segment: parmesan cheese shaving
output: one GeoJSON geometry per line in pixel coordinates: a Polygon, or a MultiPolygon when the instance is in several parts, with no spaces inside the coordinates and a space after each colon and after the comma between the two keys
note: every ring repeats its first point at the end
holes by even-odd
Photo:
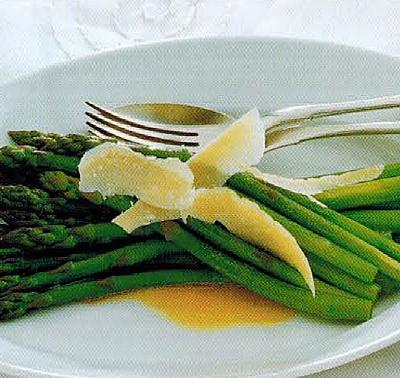
{"type": "Polygon", "coordinates": [[[105,143],[88,151],[83,157],[79,165],[80,179],[79,189],[83,192],[90,192],[99,191],[103,196],[122,195],[129,195],[137,197],[150,205],[166,209],[184,209],[192,204],[194,196],[193,175],[190,169],[186,164],[175,158],[163,159],[146,156],[132,150],[128,147],[111,143],[105,143]]]}
{"type": "Polygon", "coordinates": [[[177,210],[171,210],[163,209],[149,205],[142,201],[139,201],[123,213],[114,218],[112,222],[116,224],[122,228],[128,233],[132,232],[138,228],[144,226],[154,223],[162,221],[178,219],[181,217],[181,212],[177,210]]]}
{"type": "Polygon", "coordinates": [[[252,167],[246,170],[259,179],[288,190],[307,195],[313,195],[332,188],[356,184],[373,180],[378,178],[382,174],[384,167],[383,165],[379,165],[366,168],[359,169],[336,175],[329,175],[313,178],[289,178],[262,172],[254,167],[252,167]]]}
{"type": "Polygon", "coordinates": [[[194,175],[196,188],[206,187],[207,188],[222,186],[230,176],[252,165],[258,164],[263,156],[265,147],[265,141],[264,130],[257,110],[253,109],[236,121],[203,149],[195,155],[187,162],[194,175]]]}
{"type": "Polygon", "coordinates": [[[310,266],[306,257],[293,236],[284,227],[265,212],[261,210],[257,204],[245,198],[239,197],[236,192],[228,188],[203,189],[197,190],[193,205],[186,214],[209,223],[221,222],[229,231],[247,241],[269,251],[289,264],[298,270],[313,293],[315,292],[314,283],[310,266]]]}

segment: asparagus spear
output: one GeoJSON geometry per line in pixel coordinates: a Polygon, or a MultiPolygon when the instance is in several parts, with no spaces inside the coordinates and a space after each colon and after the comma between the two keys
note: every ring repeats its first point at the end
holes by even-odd
{"type": "MultiPolygon", "coordinates": [[[[44,250],[50,248],[57,248],[62,249],[73,248],[84,243],[106,243],[110,240],[114,240],[129,236],[115,224],[102,224],[88,225],[71,229],[61,226],[43,228],[22,229],[11,232],[3,237],[3,241],[11,245],[21,245],[30,252],[33,250],[44,250]]],[[[329,279],[329,275],[321,277],[334,284],[344,289],[348,286],[350,292],[354,292],[362,296],[372,298],[376,288],[370,287],[373,285],[362,285],[357,290],[357,285],[352,283],[351,279],[335,282],[335,280],[329,279]]],[[[304,285],[301,277],[291,268],[290,272],[284,263],[279,264],[279,260],[275,259],[272,265],[270,260],[266,261],[260,261],[260,264],[269,267],[266,269],[273,269],[291,277],[304,285]],[[297,274],[296,278],[292,277],[297,274]]],[[[136,235],[140,235],[141,232],[146,232],[146,229],[137,231],[136,235]]],[[[209,225],[213,230],[214,234],[217,226],[209,225]]],[[[318,270],[317,264],[314,269],[318,270]]],[[[9,256],[9,251],[6,252],[9,256]]]]}
{"type": "Polygon", "coordinates": [[[45,191],[40,189],[35,189],[22,185],[9,185],[5,186],[0,186],[0,210],[20,210],[33,212],[43,214],[63,214],[74,215],[96,211],[99,213],[97,208],[82,201],[68,201],[66,198],[58,196],[52,197],[45,191]]]}
{"type": "Polygon", "coordinates": [[[70,226],[74,226],[92,222],[95,218],[97,221],[106,220],[110,220],[115,214],[109,210],[102,209],[82,201],[69,201],[65,198],[61,197],[50,197],[48,193],[39,189],[34,189],[21,185],[9,185],[7,186],[0,186],[0,218],[10,226],[17,227],[31,227],[58,224],[62,224],[70,226]]]}
{"type": "Polygon", "coordinates": [[[13,293],[9,295],[0,302],[0,320],[8,320],[20,317],[31,311],[52,306],[57,306],[75,302],[102,297],[107,295],[135,289],[152,287],[157,286],[190,284],[207,283],[217,283],[222,284],[228,281],[226,278],[215,272],[207,270],[163,270],[147,272],[137,273],[128,275],[112,276],[99,280],[90,281],[54,287],[43,293],[13,293]]]}
{"type": "Polygon", "coordinates": [[[396,177],[386,178],[352,185],[334,188],[315,195],[317,199],[333,209],[339,210],[387,205],[400,202],[400,176],[396,177]]]}
{"type": "MultiPolygon", "coordinates": [[[[331,275],[324,273],[323,278],[329,282],[338,286],[344,289],[348,288],[348,291],[361,296],[373,299],[375,298],[378,290],[374,285],[362,284],[355,282],[344,274],[331,275]],[[333,281],[330,277],[334,277],[333,281]],[[337,277],[341,278],[338,281],[337,277]]],[[[276,272],[278,276],[282,273],[284,277],[287,276],[294,282],[304,286],[305,284],[302,278],[295,270],[279,260],[274,258],[267,258],[265,256],[263,260],[259,259],[259,264],[264,267],[269,271],[271,270],[276,272]]],[[[56,244],[53,247],[63,248],[72,247],[72,244],[67,245],[66,243],[61,241],[62,236],[53,240],[56,244]]],[[[218,226],[211,225],[207,225],[214,229],[214,234],[218,226]]],[[[320,282],[320,288],[324,290],[324,285],[320,282]]],[[[315,270],[318,271],[318,266],[316,262],[315,270]]],[[[226,232],[227,237],[232,234],[226,232]]],[[[97,228],[99,225],[92,225],[97,228]]],[[[81,231],[82,234],[87,232],[81,231]]],[[[100,235],[104,235],[101,231],[100,235]]],[[[70,239],[67,243],[71,243],[70,239]]],[[[95,239],[91,238],[92,242],[95,239]]],[[[78,242],[81,243],[82,239],[78,242]]],[[[48,243],[45,245],[49,245],[49,241],[48,243]]],[[[26,232],[24,234],[26,237],[26,232]]]]}
{"type": "Polygon", "coordinates": [[[241,173],[231,177],[228,181],[229,186],[250,196],[296,222],[348,250],[376,266],[381,272],[400,282],[400,263],[391,257],[399,258],[399,250],[400,246],[387,238],[352,220],[339,213],[324,207],[305,196],[278,188],[270,184],[262,182],[249,173],[241,173]],[[384,253],[390,253],[392,257],[384,253]]]}
{"type": "Polygon", "coordinates": [[[53,214],[45,214],[39,215],[35,213],[27,211],[17,210],[8,210],[6,211],[0,211],[0,218],[9,226],[13,228],[30,227],[40,227],[48,225],[64,225],[69,227],[81,225],[89,223],[93,220],[93,216],[80,216],[79,219],[71,216],[66,218],[60,217],[53,214]]]}
{"type": "MultiPolygon", "coordinates": [[[[368,282],[372,282],[376,269],[366,262],[356,256],[351,254],[339,247],[327,241],[321,237],[301,227],[297,227],[296,238],[303,240],[306,246],[313,245],[308,249],[313,249],[317,251],[316,253],[324,257],[333,264],[337,264],[340,268],[357,277],[368,282]]],[[[134,198],[123,196],[115,196],[103,200],[99,193],[80,193],[78,187],[78,180],[63,173],[64,172],[46,172],[42,174],[41,179],[42,185],[48,190],[59,193],[64,191],[66,197],[75,199],[82,196],[94,203],[109,206],[118,211],[123,211],[130,207],[134,201],[134,198]]],[[[295,229],[295,224],[291,227],[295,229]]],[[[279,221],[283,221],[282,217],[279,221]]]]}
{"type": "Polygon", "coordinates": [[[178,224],[173,222],[165,222],[161,224],[161,231],[167,240],[171,240],[180,247],[185,249],[209,266],[227,277],[231,280],[265,297],[283,304],[294,309],[311,314],[327,318],[338,320],[365,321],[371,317],[373,302],[353,296],[347,295],[345,297],[321,292],[316,294],[315,299],[309,290],[294,286],[278,279],[272,277],[244,263],[230,257],[203,241],[193,235],[178,224]]]}
{"type": "MultiPolygon", "coordinates": [[[[32,130],[19,130],[7,132],[14,142],[19,145],[28,145],[40,150],[50,151],[58,154],[65,155],[81,156],[87,150],[104,142],[104,140],[85,134],[71,134],[63,135],[55,133],[49,133],[32,130]]],[[[177,151],[171,151],[152,149],[145,147],[137,147],[134,149],[143,153],[142,154],[163,157],[177,157],[184,161],[188,160],[191,156],[190,152],[184,149],[177,151]]],[[[382,173],[379,178],[385,178],[389,177],[400,176],[400,163],[386,164],[382,173]]],[[[339,174],[345,172],[339,172],[339,174]]]]}
{"type": "Polygon", "coordinates": [[[75,262],[70,261],[54,270],[36,273],[30,276],[24,276],[16,275],[7,277],[3,277],[0,281],[0,290],[25,291],[31,291],[46,286],[51,286],[74,281],[112,270],[114,268],[132,266],[141,262],[152,259],[166,253],[179,253],[183,250],[172,243],[159,240],[149,240],[144,242],[135,243],[88,259],[75,262]]]}
{"type": "MultiPolygon", "coordinates": [[[[11,138],[16,144],[32,146],[38,150],[51,152],[62,155],[82,156],[86,151],[106,141],[86,134],[71,134],[63,135],[55,133],[49,133],[37,131],[32,131],[20,130],[18,131],[9,131],[8,133],[11,138]]],[[[157,156],[161,158],[176,157],[180,158],[182,160],[188,160],[191,156],[190,152],[184,149],[177,151],[172,151],[157,149],[151,149],[147,147],[133,147],[135,151],[140,152],[145,155],[157,156]]],[[[116,142],[116,140],[110,139],[108,141],[112,141],[116,142]]]]}
{"type": "MultiPolygon", "coordinates": [[[[153,259],[151,259],[141,264],[140,263],[140,268],[144,267],[146,271],[151,270],[165,269],[167,267],[171,269],[181,269],[185,268],[190,269],[203,269],[208,267],[199,260],[189,253],[165,253],[153,259]]],[[[130,267],[127,269],[132,270],[132,268],[130,267]]]]}
{"type": "Polygon", "coordinates": [[[84,193],[79,191],[79,179],[69,176],[63,172],[59,171],[47,171],[39,174],[39,182],[44,189],[59,196],[63,196],[65,199],[72,200],[84,199],[96,205],[101,205],[119,212],[127,210],[135,200],[133,197],[127,196],[117,195],[110,197],[104,199],[101,194],[97,192],[91,193],[84,193]]]}
{"type": "MultiPolygon", "coordinates": [[[[89,224],[77,227],[69,228],[63,225],[56,225],[43,227],[27,228],[22,228],[14,230],[0,237],[0,242],[5,246],[9,246],[20,247],[24,249],[28,252],[36,251],[40,251],[51,248],[58,249],[71,249],[83,244],[105,244],[117,240],[128,238],[130,236],[121,228],[113,223],[99,223],[97,224],[89,224]]],[[[140,229],[135,235],[140,235],[140,229]]]]}
{"type": "MultiPolygon", "coordinates": [[[[62,187],[64,184],[64,191],[66,187],[67,189],[67,193],[74,193],[78,195],[80,195],[79,193],[76,179],[72,178],[67,178],[69,177],[64,174],[60,172],[49,172],[49,173],[44,181],[45,182],[52,183],[56,183],[56,185],[52,184],[54,190],[54,186],[62,187]],[[52,174],[53,175],[53,179],[51,179],[52,174]],[[66,182],[69,185],[65,185],[66,182]]],[[[128,204],[127,200],[122,206],[118,205],[116,207],[119,211],[127,209],[128,204]]],[[[96,201],[98,204],[99,200],[98,199],[94,201],[96,201]]],[[[129,207],[131,203],[129,199],[129,207]]],[[[101,197],[100,196],[100,201],[102,201],[101,197]]],[[[48,186],[47,189],[49,189],[48,186]]],[[[93,195],[96,196],[96,194],[93,195]]]]}
{"type": "Polygon", "coordinates": [[[65,206],[67,201],[63,198],[57,198],[51,199],[47,192],[39,189],[33,189],[23,185],[8,185],[4,186],[0,186],[0,209],[19,209],[28,211],[41,211],[47,213],[54,213],[54,208],[65,206]]]}
{"type": "Polygon", "coordinates": [[[79,163],[80,158],[73,156],[68,156],[55,154],[51,152],[38,151],[34,148],[29,146],[5,146],[0,148],[0,168],[7,171],[15,171],[31,169],[38,169],[59,170],[73,174],[77,174],[78,172],[77,168],[79,163]]]}
{"type": "Polygon", "coordinates": [[[284,193],[290,198],[300,203],[304,206],[345,230],[347,230],[352,234],[356,236],[360,239],[380,250],[397,261],[400,261],[400,245],[396,243],[385,235],[375,231],[337,212],[321,205],[305,196],[279,189],[283,193],[284,193]]]}
{"type": "Polygon", "coordinates": [[[376,266],[359,257],[350,251],[341,247],[327,239],[280,214],[276,212],[250,197],[246,196],[247,198],[256,202],[260,207],[264,211],[281,224],[294,236],[302,249],[309,255],[318,257],[323,260],[341,270],[364,282],[373,282],[378,271],[376,266]]]}
{"type": "Polygon", "coordinates": [[[381,288],[377,282],[369,283],[362,282],[356,279],[355,278],[315,255],[311,254],[306,251],[306,255],[309,261],[312,270],[318,277],[340,289],[359,297],[376,301],[381,289],[381,288]]]}
{"type": "MultiPolygon", "coordinates": [[[[34,147],[39,150],[50,151],[57,154],[64,155],[81,156],[87,150],[104,142],[104,140],[85,134],[71,134],[63,135],[55,133],[50,133],[35,131],[17,130],[19,131],[9,131],[9,135],[16,144],[23,145],[28,145],[34,147]]],[[[146,155],[157,156],[161,158],[172,157],[176,157],[186,162],[191,156],[190,152],[184,149],[177,151],[169,151],[156,149],[152,149],[145,147],[136,147],[135,150],[146,155]]],[[[400,176],[400,163],[386,164],[382,173],[378,178],[384,178],[400,176]]],[[[337,174],[346,173],[344,172],[338,172],[337,174]]]]}
{"type": "Polygon", "coordinates": [[[374,230],[384,232],[400,232],[400,210],[355,210],[351,211],[346,211],[342,213],[346,216],[374,230]]]}
{"type": "Polygon", "coordinates": [[[13,275],[18,273],[21,274],[27,274],[36,272],[41,271],[53,269],[68,262],[72,262],[87,259],[94,256],[99,253],[93,252],[89,252],[87,253],[79,253],[63,256],[48,256],[34,259],[30,259],[25,257],[9,258],[3,259],[0,265],[0,275],[13,275]]]}
{"type": "Polygon", "coordinates": [[[379,178],[384,179],[382,178],[387,178],[391,177],[400,176],[400,163],[392,163],[390,164],[386,164],[382,173],[379,177],[379,178]]]}
{"type": "Polygon", "coordinates": [[[22,253],[21,249],[14,247],[7,247],[3,248],[0,248],[0,256],[5,257],[3,256],[8,256],[19,255],[22,253]]]}
{"type": "MultiPolygon", "coordinates": [[[[193,232],[219,248],[237,256],[243,260],[251,263],[258,268],[282,280],[300,287],[307,289],[308,287],[300,273],[283,261],[257,249],[257,248],[232,234],[220,226],[207,223],[188,216],[186,226],[193,232]]],[[[366,283],[358,280],[343,271],[308,252],[307,256],[313,272],[316,276],[338,288],[360,297],[373,300],[377,298],[380,289],[379,286],[373,283],[366,283]]],[[[316,291],[327,291],[325,283],[315,278],[316,291]]],[[[375,273],[372,278],[372,282],[376,274],[376,268],[375,273]]]]}
{"type": "Polygon", "coordinates": [[[55,133],[49,133],[32,130],[27,131],[23,130],[21,131],[9,131],[8,134],[15,143],[19,145],[28,145],[34,147],[39,150],[52,152],[63,155],[82,156],[86,151],[101,144],[103,141],[95,137],[92,137],[88,135],[78,134],[71,134],[63,135],[55,133]]]}
{"type": "MultiPolygon", "coordinates": [[[[282,217],[277,220],[281,222],[285,220],[285,226],[290,226],[292,231],[296,233],[295,237],[302,241],[301,246],[308,249],[352,275],[366,282],[372,282],[376,274],[377,269],[369,263],[354,255],[314,233],[286,219],[282,217]]],[[[78,182],[76,178],[69,176],[62,172],[45,172],[41,177],[41,181],[47,190],[54,191],[58,193],[64,190],[66,197],[75,199],[79,196],[84,196],[89,200],[95,203],[110,206],[116,210],[123,211],[130,207],[134,200],[133,198],[124,196],[116,196],[103,200],[99,193],[79,193],[78,182]]],[[[275,212],[272,216],[279,217],[275,212]]]]}
{"type": "Polygon", "coordinates": [[[383,295],[388,295],[398,291],[400,288],[400,284],[389,277],[383,274],[378,274],[377,278],[376,279],[377,284],[381,287],[381,291],[380,294],[383,295]]]}

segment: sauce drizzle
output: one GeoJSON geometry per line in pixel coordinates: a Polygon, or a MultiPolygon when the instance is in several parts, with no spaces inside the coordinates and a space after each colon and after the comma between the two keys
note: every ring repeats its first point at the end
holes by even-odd
{"type": "Polygon", "coordinates": [[[89,303],[99,303],[121,301],[138,301],[151,308],[166,318],[173,322],[191,329],[204,330],[209,330],[235,326],[262,326],[278,324],[289,320],[296,315],[294,311],[249,291],[244,288],[230,284],[223,285],[211,284],[209,285],[189,285],[160,287],[137,290],[100,299],[89,303]]]}

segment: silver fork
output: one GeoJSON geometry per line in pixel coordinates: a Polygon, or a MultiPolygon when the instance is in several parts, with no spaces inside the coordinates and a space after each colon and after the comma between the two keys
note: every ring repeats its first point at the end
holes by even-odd
{"type": "MultiPolygon", "coordinates": [[[[227,127],[231,124],[234,118],[228,115],[214,110],[196,106],[183,104],[152,103],[144,104],[131,104],[113,109],[109,109],[91,102],[85,103],[97,112],[85,112],[90,119],[86,122],[89,128],[89,132],[101,138],[116,138],[126,144],[137,145],[144,145],[155,148],[172,149],[186,148],[192,152],[196,152],[217,136],[227,127]]],[[[303,125],[303,121],[330,116],[366,111],[400,107],[400,95],[387,97],[328,104],[318,104],[289,107],[278,110],[262,118],[265,127],[266,143],[266,152],[312,139],[349,135],[384,134],[400,134],[400,122],[384,122],[325,125],[311,126],[303,125]]]]}

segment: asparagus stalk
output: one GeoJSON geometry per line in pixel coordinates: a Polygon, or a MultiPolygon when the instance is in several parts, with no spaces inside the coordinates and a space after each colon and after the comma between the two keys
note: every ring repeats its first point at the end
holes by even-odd
{"type": "Polygon", "coordinates": [[[333,209],[340,210],[350,209],[354,208],[373,207],[385,205],[390,206],[391,203],[400,203],[400,176],[388,178],[380,179],[367,182],[346,186],[334,188],[315,195],[317,199],[333,209]]]}
{"type": "MultiPolygon", "coordinates": [[[[85,134],[71,134],[63,135],[55,133],[49,133],[37,131],[32,131],[20,130],[18,131],[9,131],[8,134],[15,143],[19,145],[26,145],[31,146],[40,151],[49,151],[61,155],[81,156],[88,150],[105,142],[104,140],[85,134]]],[[[180,158],[182,160],[187,160],[192,156],[188,150],[183,149],[179,151],[172,151],[157,149],[151,149],[147,147],[133,147],[135,151],[140,152],[145,155],[157,156],[161,158],[176,157],[180,158]]],[[[106,141],[116,141],[111,139],[106,141]]]]}
{"type": "MultiPolygon", "coordinates": [[[[54,133],[49,133],[34,131],[18,130],[20,131],[9,131],[10,138],[17,144],[22,145],[28,145],[34,147],[38,150],[45,151],[49,151],[61,155],[70,155],[80,157],[89,149],[98,145],[105,141],[85,134],[74,134],[62,135],[54,133]]],[[[169,151],[157,149],[152,149],[145,147],[136,147],[135,150],[145,155],[157,156],[161,158],[176,157],[183,161],[187,161],[191,156],[190,152],[184,149],[177,151],[169,151]]],[[[386,178],[400,176],[400,163],[386,164],[382,173],[378,178],[386,178]]],[[[343,171],[336,174],[344,173],[343,171]]]]}
{"type": "MultiPolygon", "coordinates": [[[[307,289],[308,287],[300,273],[283,261],[257,249],[257,248],[232,234],[220,226],[207,223],[197,219],[189,217],[187,220],[187,227],[193,232],[219,248],[237,256],[243,260],[249,262],[258,268],[282,280],[297,286],[307,289]]],[[[356,279],[333,265],[328,263],[314,255],[310,253],[307,256],[313,272],[316,276],[340,289],[348,292],[354,295],[367,299],[376,300],[380,289],[379,286],[373,283],[366,283],[356,279]]],[[[321,280],[315,279],[316,292],[327,291],[331,292],[330,288],[321,280]]],[[[376,268],[375,273],[372,278],[372,282],[376,274],[376,268]]]]}
{"type": "MultiPolygon", "coordinates": [[[[94,206],[83,201],[69,201],[67,198],[58,196],[52,197],[45,191],[40,189],[35,189],[22,185],[9,185],[5,186],[0,186],[0,210],[16,210],[33,212],[39,214],[53,214],[76,215],[82,215],[82,213],[92,213],[96,210],[100,215],[100,211],[94,206]]],[[[107,215],[111,215],[109,211],[107,215]]]]}
{"type": "Polygon", "coordinates": [[[280,214],[276,212],[250,197],[246,196],[247,198],[256,202],[260,207],[264,211],[281,224],[294,236],[302,249],[309,255],[318,257],[323,260],[350,275],[364,282],[372,283],[374,280],[378,271],[377,267],[348,250],[343,248],[327,239],[280,214]]]}
{"type": "Polygon", "coordinates": [[[231,177],[228,181],[229,186],[250,196],[296,222],[333,242],[373,264],[383,273],[400,282],[400,263],[391,257],[400,258],[399,250],[400,246],[387,238],[337,212],[324,207],[305,196],[278,188],[270,184],[262,182],[249,173],[241,173],[231,177]]]}
{"type": "Polygon", "coordinates": [[[219,225],[207,223],[198,219],[189,216],[186,221],[186,225],[192,232],[200,236],[223,250],[235,255],[241,259],[248,262],[265,271],[272,274],[281,279],[300,287],[306,288],[308,287],[300,274],[293,268],[281,260],[258,249],[252,245],[237,237],[219,225]]]}
{"type": "Polygon", "coordinates": [[[120,212],[127,210],[135,200],[133,197],[127,196],[117,195],[107,198],[103,198],[101,194],[97,192],[91,193],[84,193],[79,191],[79,179],[74,177],[69,176],[63,172],[59,171],[47,171],[39,174],[39,182],[44,189],[50,192],[69,200],[75,200],[84,199],[96,205],[100,205],[114,210],[120,212]]]}
{"type": "Polygon", "coordinates": [[[0,255],[1,257],[10,256],[19,255],[22,253],[21,249],[14,247],[6,247],[4,248],[0,248],[0,255]]]}
{"type": "Polygon", "coordinates": [[[20,131],[9,131],[8,134],[15,143],[19,145],[28,145],[34,147],[38,150],[45,151],[49,151],[63,155],[82,156],[86,151],[104,142],[96,137],[92,137],[88,135],[78,134],[71,134],[63,135],[55,133],[49,133],[32,130],[22,130],[20,131]]]}
{"type": "MultiPolygon", "coordinates": [[[[0,218],[5,222],[8,227],[12,229],[24,227],[40,227],[54,225],[62,225],[70,227],[76,227],[95,222],[102,222],[109,221],[114,217],[112,216],[96,210],[75,215],[71,214],[70,216],[61,214],[37,214],[32,212],[19,210],[14,210],[0,211],[0,218]]],[[[1,232],[1,234],[5,234],[7,232],[1,232]]]]}
{"type": "Polygon", "coordinates": [[[381,233],[375,231],[333,210],[323,206],[305,196],[279,189],[281,192],[285,193],[290,198],[300,203],[304,206],[345,230],[347,230],[352,234],[383,252],[387,255],[400,262],[400,245],[381,233]]]}
{"type": "Polygon", "coordinates": [[[393,163],[389,164],[386,164],[382,173],[379,177],[380,179],[393,177],[400,176],[400,163],[393,163]]]}
{"type": "MultiPolygon", "coordinates": [[[[130,236],[120,227],[113,223],[100,223],[96,224],[89,224],[77,227],[69,228],[63,225],[56,225],[44,227],[26,228],[22,228],[14,230],[0,237],[0,241],[2,245],[7,246],[21,247],[28,252],[41,251],[48,249],[71,249],[83,244],[105,244],[110,242],[127,238],[130,236]]],[[[141,230],[137,231],[136,235],[141,235],[141,230]]]]}
{"type": "Polygon", "coordinates": [[[322,259],[306,251],[306,255],[309,261],[312,270],[318,277],[340,289],[359,297],[376,301],[381,290],[381,288],[377,282],[369,283],[362,282],[322,259]]]}
{"type": "MultiPolygon", "coordinates": [[[[9,131],[9,135],[14,142],[19,145],[28,145],[34,147],[38,150],[45,151],[49,151],[61,155],[82,156],[84,152],[104,142],[104,140],[85,134],[71,134],[63,135],[55,133],[49,133],[37,131],[17,130],[19,131],[9,131]]],[[[157,156],[161,158],[176,157],[183,161],[187,161],[191,156],[190,152],[184,149],[177,151],[172,151],[156,149],[151,149],[147,147],[136,147],[133,149],[145,155],[157,156]]],[[[378,178],[384,178],[400,176],[400,163],[386,164],[382,173],[378,178]]],[[[345,172],[339,172],[339,174],[345,172]]]]}
{"type": "Polygon", "coordinates": [[[32,189],[22,185],[0,186],[0,218],[10,226],[14,227],[31,227],[60,224],[71,226],[76,226],[92,222],[96,219],[98,221],[110,220],[115,214],[110,210],[102,209],[82,201],[69,201],[65,198],[61,197],[50,197],[48,193],[39,189],[32,189]]]}
{"type": "Polygon", "coordinates": [[[166,150],[144,147],[134,147],[133,150],[142,154],[146,156],[154,156],[160,158],[177,158],[184,162],[188,160],[189,160],[192,155],[191,154],[188,150],[184,149],[178,150],[166,150]]]}
{"type": "Polygon", "coordinates": [[[47,213],[54,213],[54,209],[65,206],[67,201],[63,198],[51,198],[47,192],[39,189],[33,189],[23,185],[9,185],[5,186],[0,186],[0,209],[19,209],[21,210],[38,212],[39,211],[47,213]]]}
{"type": "Polygon", "coordinates": [[[148,241],[132,244],[88,259],[75,262],[70,261],[54,270],[36,273],[30,276],[24,276],[16,275],[7,277],[3,277],[0,281],[0,290],[25,291],[29,291],[36,290],[45,286],[51,286],[74,281],[112,270],[114,268],[132,266],[144,261],[152,259],[166,253],[178,253],[183,251],[173,243],[159,240],[148,240],[148,241]]]}
{"type": "MultiPolygon", "coordinates": [[[[65,175],[60,172],[49,172],[44,182],[56,182],[58,186],[63,186],[58,183],[62,183],[73,184],[66,187],[70,190],[67,190],[68,193],[74,193],[80,196],[78,188],[76,179],[72,178],[69,178],[65,175]],[[47,179],[53,174],[53,178],[57,178],[52,180],[47,179]]],[[[121,206],[117,204],[116,208],[120,211],[125,210],[128,204],[126,201],[125,204],[121,206]]],[[[153,154],[153,150],[149,150],[149,154],[153,154]]],[[[98,198],[96,202],[98,203],[99,202],[98,198]]],[[[129,207],[131,203],[129,201],[129,207]]],[[[100,196],[100,201],[102,200],[100,196]]]]}
{"type": "MultiPolygon", "coordinates": [[[[296,233],[295,237],[302,241],[302,247],[306,247],[318,255],[352,275],[366,282],[373,282],[377,269],[369,263],[354,255],[314,233],[311,232],[304,228],[286,219],[286,227],[290,222],[292,231],[296,233]]],[[[45,185],[47,190],[54,191],[58,193],[64,190],[66,197],[75,199],[79,196],[84,196],[89,200],[95,203],[110,206],[116,210],[123,211],[130,207],[135,199],[124,196],[116,196],[103,200],[99,193],[80,193],[78,187],[78,180],[61,172],[46,172],[41,177],[42,184],[45,185]]],[[[277,220],[281,222],[284,218],[277,220]]],[[[275,217],[280,216],[275,213],[275,217]]]]}
{"type": "Polygon", "coordinates": [[[374,230],[382,232],[400,232],[400,210],[355,210],[351,211],[346,211],[342,213],[346,216],[374,230]]]}
{"type": "Polygon", "coordinates": [[[381,291],[380,294],[383,295],[388,295],[398,291],[400,288],[400,284],[389,277],[383,274],[378,274],[377,278],[376,279],[377,284],[381,287],[381,291]]]}
{"type": "Polygon", "coordinates": [[[0,275],[4,275],[27,274],[33,273],[35,272],[53,269],[64,264],[68,262],[72,262],[87,259],[94,256],[98,254],[94,252],[89,252],[87,253],[79,253],[63,256],[48,256],[34,259],[30,259],[25,257],[9,258],[3,259],[0,265],[0,275]]]}
{"type": "MultiPolygon", "coordinates": [[[[321,256],[330,262],[354,276],[367,282],[372,282],[377,270],[370,264],[357,257],[343,249],[329,242],[325,239],[315,234],[300,226],[296,227],[295,223],[291,222],[293,231],[297,231],[295,237],[303,241],[302,246],[314,250],[316,254],[321,256]]],[[[59,192],[65,189],[66,196],[75,199],[79,196],[86,196],[87,199],[95,203],[107,205],[119,211],[123,211],[130,207],[135,199],[124,196],[116,196],[103,200],[99,193],[80,193],[78,187],[78,182],[75,178],[68,176],[62,172],[47,172],[42,175],[41,182],[45,185],[47,190],[59,192]]],[[[275,217],[279,216],[275,212],[275,217]]],[[[281,217],[278,221],[283,221],[281,217]]],[[[286,223],[290,221],[286,220],[286,223]]]]}
{"type": "MultiPolygon", "coordinates": [[[[341,288],[357,295],[371,299],[375,299],[378,290],[375,285],[367,284],[363,284],[346,276],[346,274],[340,274],[332,275],[324,273],[323,278],[327,281],[341,288]],[[330,277],[334,277],[333,281],[330,277]],[[341,278],[338,281],[337,277],[341,278]]],[[[283,274],[283,278],[289,278],[289,282],[292,282],[301,286],[306,286],[302,278],[298,272],[284,263],[277,259],[272,257],[268,258],[266,254],[262,259],[258,258],[258,263],[268,271],[272,271],[276,273],[278,277],[283,274]]],[[[326,291],[326,285],[319,281],[318,289],[326,291]]],[[[206,227],[211,227],[214,233],[218,227],[213,225],[206,225],[206,227]]],[[[60,245],[64,248],[66,247],[65,242],[63,245],[59,239],[57,244],[60,245]]],[[[225,231],[225,236],[228,237],[232,234],[225,231]]],[[[318,272],[318,266],[316,262],[315,269],[318,272]]],[[[15,278],[8,278],[14,282],[15,282],[15,278]]],[[[257,261],[254,257],[253,262],[257,261]]]]}
{"type": "MultiPolygon", "coordinates": [[[[162,268],[177,269],[181,269],[185,268],[190,269],[204,269],[208,267],[199,260],[189,253],[177,253],[165,253],[153,259],[151,259],[141,264],[140,263],[140,267],[144,267],[146,271],[151,270],[157,270],[162,268]]],[[[131,270],[131,267],[127,268],[131,270]]]]}
{"type": "Polygon", "coordinates": [[[0,148],[0,168],[8,172],[31,169],[36,170],[36,169],[59,170],[69,173],[74,174],[78,173],[77,169],[80,158],[73,156],[68,156],[55,154],[51,152],[39,151],[29,146],[5,146],[0,148]]]}
{"type": "Polygon", "coordinates": [[[80,215],[79,219],[72,216],[64,218],[53,214],[45,214],[39,215],[35,213],[27,211],[12,210],[0,211],[0,217],[8,226],[12,228],[31,227],[41,227],[49,225],[64,225],[70,227],[82,225],[89,223],[93,220],[93,215],[81,216],[80,215]]]}
{"type": "Polygon", "coordinates": [[[195,284],[214,283],[222,284],[228,281],[225,277],[215,272],[207,270],[163,270],[159,271],[144,272],[118,276],[111,276],[103,279],[83,282],[59,286],[52,288],[42,293],[13,293],[9,295],[0,302],[0,320],[8,320],[21,317],[32,310],[36,310],[53,306],[58,306],[80,301],[102,297],[111,294],[119,293],[135,289],[169,285],[195,284]]]}
{"type": "Polygon", "coordinates": [[[161,231],[167,240],[171,240],[180,247],[185,249],[209,266],[227,277],[231,280],[265,297],[283,304],[294,309],[311,314],[327,318],[339,320],[364,321],[370,319],[374,302],[348,295],[344,296],[346,297],[321,292],[316,294],[315,299],[312,295],[310,291],[287,283],[266,274],[215,249],[210,245],[196,237],[175,222],[164,222],[161,226],[161,231]]]}

